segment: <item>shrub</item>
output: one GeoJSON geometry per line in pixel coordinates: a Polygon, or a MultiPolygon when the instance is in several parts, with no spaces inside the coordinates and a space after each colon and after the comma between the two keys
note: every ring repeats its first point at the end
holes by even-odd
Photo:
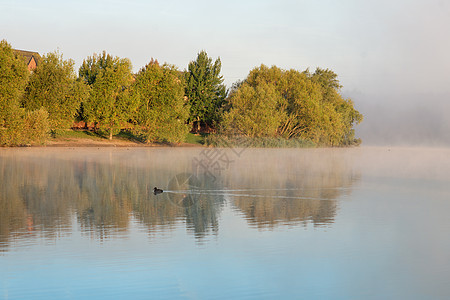
{"type": "Polygon", "coordinates": [[[39,108],[41,109],[35,111],[27,112],[24,118],[23,127],[24,137],[24,141],[28,143],[44,143],[48,137],[50,128],[49,115],[47,111],[43,108],[39,108]]]}
{"type": "Polygon", "coordinates": [[[19,146],[45,142],[49,132],[49,125],[48,112],[42,108],[38,110],[27,112],[23,108],[18,108],[15,112],[8,120],[8,126],[6,127],[0,128],[0,146],[19,146]]]}

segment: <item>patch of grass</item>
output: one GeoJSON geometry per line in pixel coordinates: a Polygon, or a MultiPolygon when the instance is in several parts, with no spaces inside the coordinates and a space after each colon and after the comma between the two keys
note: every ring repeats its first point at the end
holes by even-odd
{"type": "Polygon", "coordinates": [[[205,144],[205,140],[208,135],[204,133],[198,134],[189,133],[186,135],[185,142],[191,144],[203,145],[205,144]]]}
{"type": "Polygon", "coordinates": [[[142,136],[137,135],[127,130],[122,130],[119,134],[115,135],[114,134],[114,138],[117,138],[130,141],[141,143],[145,143],[145,138],[142,136]]]}
{"type": "MultiPolygon", "coordinates": [[[[75,130],[70,129],[66,130],[56,130],[51,132],[51,138],[64,141],[64,140],[79,139],[87,139],[99,141],[100,140],[108,140],[108,138],[98,133],[92,131],[84,130],[75,130]]],[[[129,131],[122,130],[119,134],[113,136],[113,139],[116,139],[141,143],[146,142],[142,138],[136,135],[129,131]]]]}
{"type": "Polygon", "coordinates": [[[90,131],[80,130],[75,130],[69,129],[67,130],[56,130],[51,132],[51,137],[55,139],[63,139],[61,140],[68,139],[75,139],[79,138],[88,139],[98,140],[100,139],[104,139],[106,138],[94,132],[90,131]]]}
{"type": "Polygon", "coordinates": [[[206,144],[217,147],[236,147],[243,148],[247,147],[260,148],[312,148],[317,146],[316,144],[310,141],[301,139],[286,139],[282,138],[260,137],[254,138],[243,136],[233,136],[233,137],[222,135],[211,135],[206,138],[206,144]]]}

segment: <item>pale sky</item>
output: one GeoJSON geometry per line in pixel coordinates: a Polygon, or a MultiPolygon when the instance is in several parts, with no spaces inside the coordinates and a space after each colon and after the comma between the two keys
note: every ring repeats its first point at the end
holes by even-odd
{"type": "Polygon", "coordinates": [[[31,1],[0,0],[0,39],[6,39],[14,48],[37,51],[42,54],[58,50],[67,58],[75,59],[77,69],[85,57],[105,50],[112,55],[130,58],[136,72],[153,58],[173,64],[183,71],[200,50],[206,50],[210,57],[221,58],[223,76],[228,87],[238,79],[244,79],[251,69],[262,64],[302,70],[309,68],[313,71],[316,67],[329,68],[338,74],[346,96],[351,98],[367,117],[361,127],[363,136],[375,126],[375,121],[384,122],[379,114],[391,114],[390,118],[395,119],[397,114],[392,112],[390,105],[394,103],[399,115],[404,113],[403,105],[424,105],[433,112],[429,117],[435,122],[437,118],[441,119],[440,126],[445,135],[446,128],[450,129],[450,122],[442,112],[446,108],[450,108],[450,0],[380,0],[376,1],[340,0],[263,0],[195,1],[177,0],[155,1],[133,0],[99,0],[59,1],[51,0],[31,1]],[[377,109],[381,109],[377,115],[370,116],[377,109]]]}

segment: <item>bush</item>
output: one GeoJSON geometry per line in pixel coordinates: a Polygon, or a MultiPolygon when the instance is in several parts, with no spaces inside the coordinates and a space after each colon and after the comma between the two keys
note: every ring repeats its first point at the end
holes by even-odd
{"type": "Polygon", "coordinates": [[[38,143],[43,144],[49,135],[50,125],[48,112],[43,108],[26,113],[24,120],[23,130],[24,134],[24,140],[28,143],[38,143]]]}
{"type": "Polygon", "coordinates": [[[4,120],[4,124],[0,128],[0,146],[15,146],[23,144],[23,123],[24,109],[20,109],[19,107],[13,107],[9,112],[7,116],[4,120]]]}
{"type": "Polygon", "coordinates": [[[17,108],[15,112],[7,121],[7,127],[0,128],[0,146],[20,146],[44,142],[48,136],[49,128],[48,112],[42,108],[38,110],[30,112],[25,112],[25,110],[21,108],[17,108]]]}

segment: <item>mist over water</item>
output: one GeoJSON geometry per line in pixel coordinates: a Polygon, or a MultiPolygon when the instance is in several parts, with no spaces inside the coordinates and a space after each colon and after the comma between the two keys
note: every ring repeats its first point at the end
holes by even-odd
{"type": "Polygon", "coordinates": [[[420,94],[378,95],[367,95],[354,93],[353,96],[349,95],[349,97],[356,100],[356,109],[364,115],[364,119],[362,123],[355,127],[356,131],[356,136],[362,139],[363,145],[372,146],[412,146],[435,147],[450,146],[450,119],[447,114],[450,110],[450,94],[442,94],[424,93],[420,94]]]}
{"type": "Polygon", "coordinates": [[[8,298],[57,299],[95,297],[219,298],[227,299],[245,296],[256,299],[291,298],[327,298],[340,299],[357,298],[446,299],[450,294],[446,279],[450,276],[450,241],[447,236],[450,229],[448,214],[450,207],[450,150],[446,148],[361,147],[340,149],[220,149],[213,148],[105,149],[88,148],[70,149],[0,149],[0,294],[8,298]],[[216,157],[207,169],[198,160],[216,157]],[[164,189],[163,194],[153,195],[154,186],[164,189]]]}
{"type": "Polygon", "coordinates": [[[358,176],[344,160],[338,161],[332,156],[312,152],[298,158],[296,151],[282,151],[283,155],[279,155],[279,150],[255,150],[245,149],[241,158],[229,151],[225,153],[229,159],[229,167],[214,175],[210,170],[193,167],[193,161],[201,154],[200,150],[179,149],[127,150],[101,150],[47,149],[43,152],[35,150],[6,150],[2,152],[1,181],[3,185],[1,201],[2,207],[1,227],[3,246],[9,246],[8,240],[17,236],[31,238],[38,232],[56,236],[71,228],[74,216],[82,231],[94,236],[105,238],[118,232],[128,230],[132,219],[137,219],[153,231],[155,226],[170,228],[181,220],[186,220],[188,229],[194,229],[194,235],[199,238],[217,230],[221,208],[226,202],[242,213],[249,222],[258,226],[272,228],[284,223],[312,223],[316,225],[333,223],[336,209],[336,199],[351,191],[351,186],[358,180],[358,176]],[[166,191],[159,196],[153,193],[153,187],[161,187],[166,191]],[[271,163],[262,164],[263,160],[271,163]]]}

